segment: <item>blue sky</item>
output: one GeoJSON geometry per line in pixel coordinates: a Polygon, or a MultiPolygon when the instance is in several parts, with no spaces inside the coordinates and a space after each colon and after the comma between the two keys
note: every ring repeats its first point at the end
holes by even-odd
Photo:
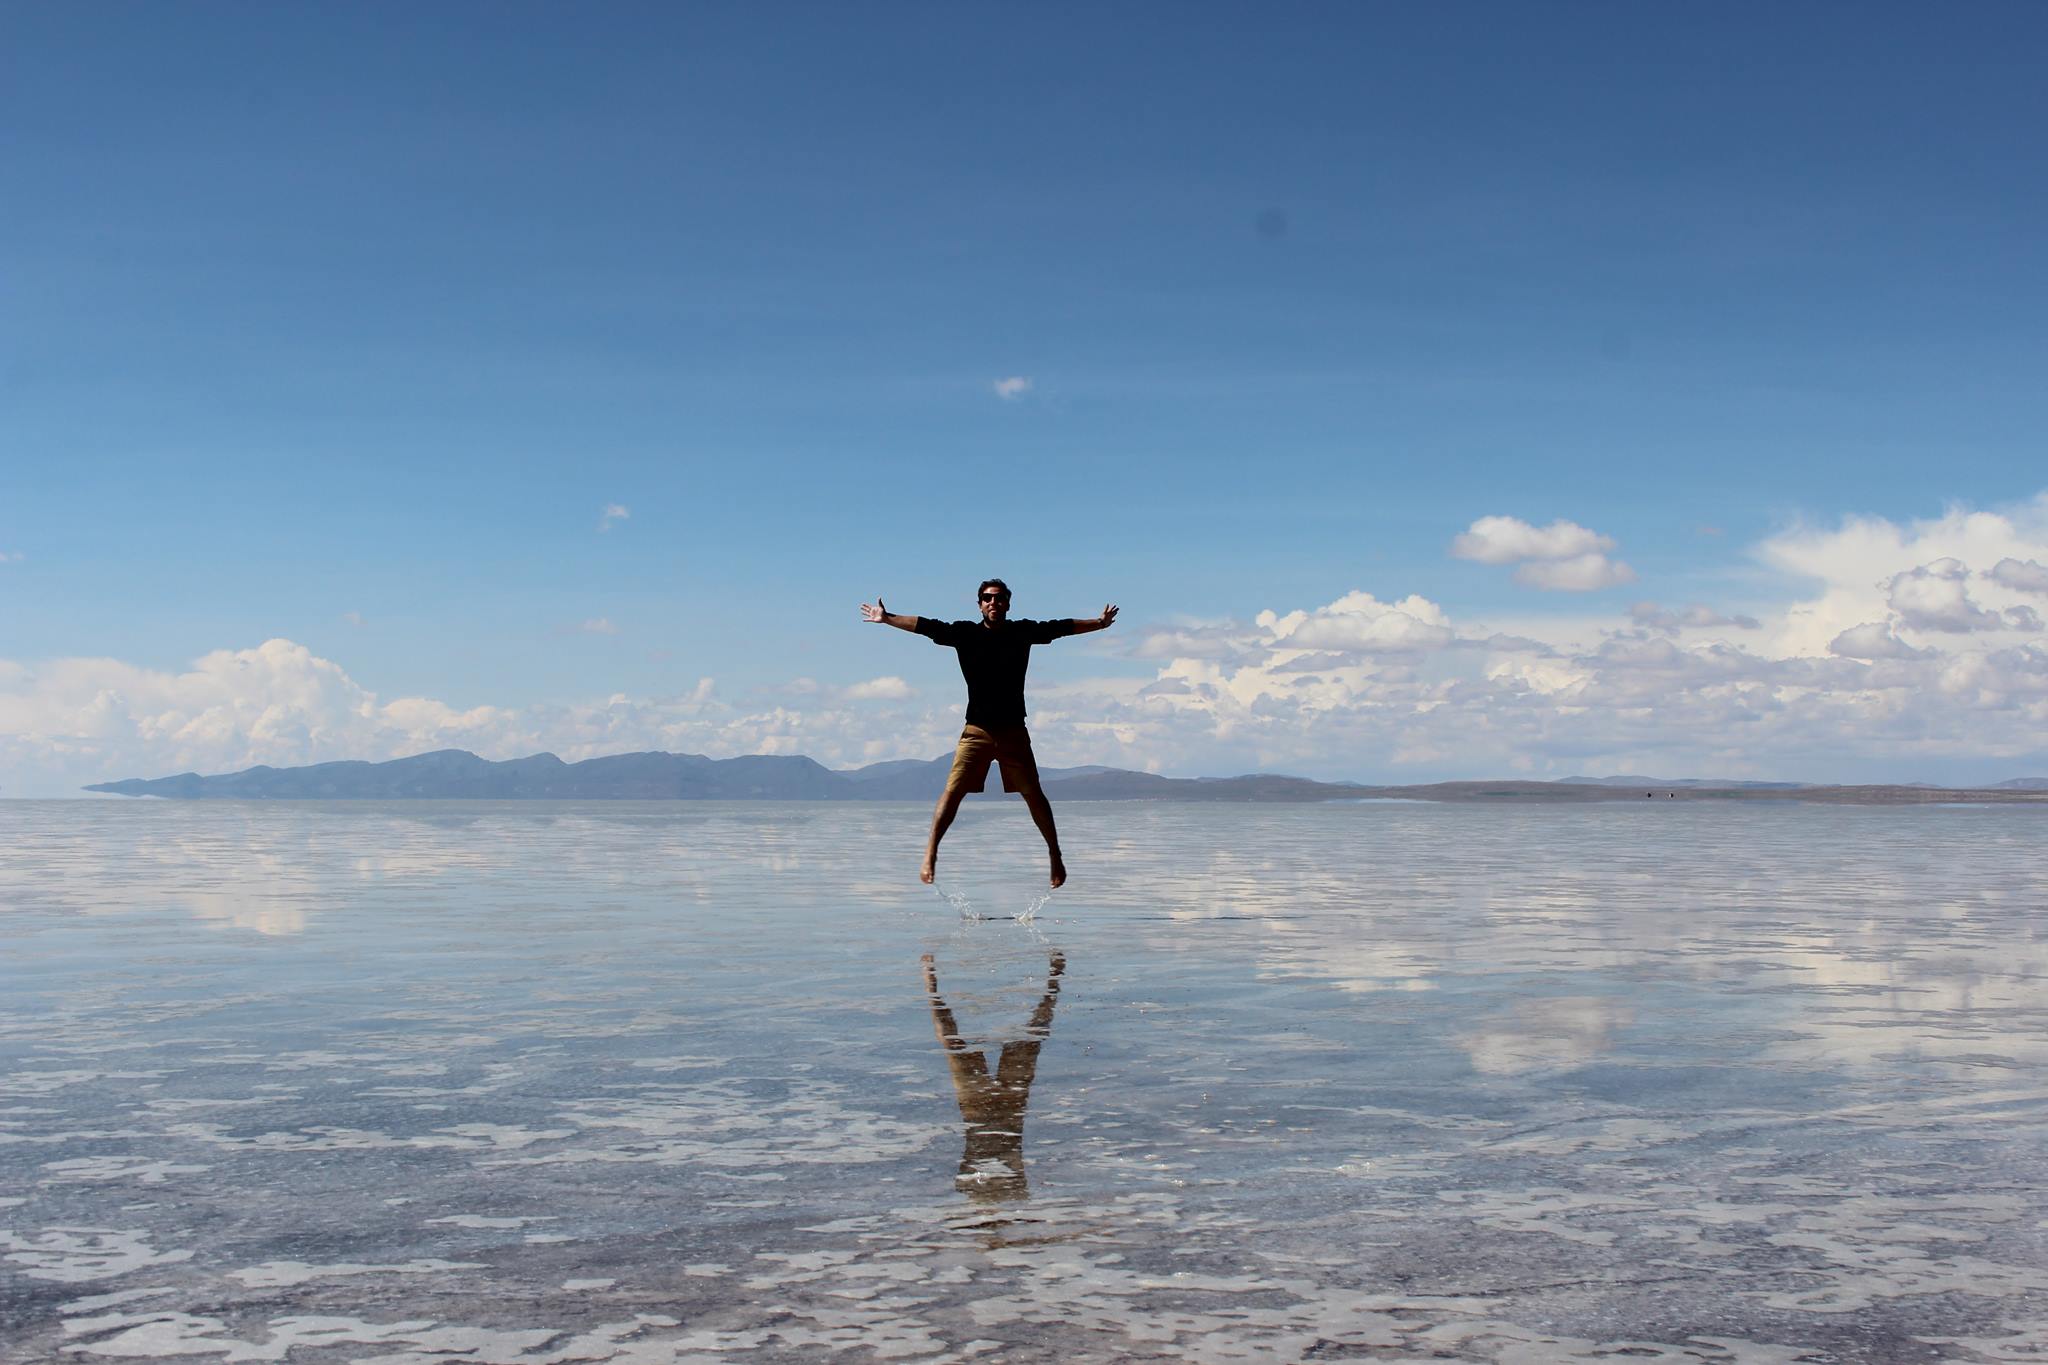
{"type": "MultiPolygon", "coordinates": [[[[2041,515],[2046,306],[2040,7],[1298,6],[1276,15],[1223,6],[294,6],[0,6],[0,197],[0,729],[21,792],[173,767],[461,748],[781,747],[844,762],[942,748],[959,685],[943,655],[857,621],[856,603],[958,617],[983,573],[1006,575],[1025,615],[1125,613],[1117,632],[1042,652],[1033,674],[1067,728],[1058,756],[1200,772],[1269,765],[1371,779],[1660,762],[1764,772],[1784,747],[1699,742],[1700,716],[1558,742],[1542,725],[1496,745],[1399,759],[1400,741],[1330,720],[1433,705],[1399,689],[1491,675],[1470,640],[1434,664],[1408,645],[1304,662],[1254,619],[1328,607],[1355,592],[1439,608],[1460,640],[1510,629],[1582,664],[1575,683],[1516,674],[1522,700],[1598,683],[1590,658],[1658,601],[1760,623],[1720,643],[1763,661],[1854,659],[1787,624],[1833,589],[1825,553],[1793,573],[1786,547],[1875,518],[1898,532],[1858,625],[1887,622],[1926,676],[1908,686],[1865,673],[1808,686],[1878,696],[1889,739],[1837,718],[1801,762],[1847,776],[2009,777],[2044,749],[2025,618],[1963,630],[1969,612],[2022,606],[2041,515]],[[1267,651],[1257,666],[1336,680],[1313,700],[1228,675],[1189,685],[1230,690],[1262,736],[1191,701],[1160,728],[1088,729],[1188,669],[1138,641],[1184,625],[1267,651]],[[1583,591],[1545,591],[1449,547],[1481,517],[1584,528],[1629,575],[1583,591]],[[288,666],[265,692],[186,695],[194,660],[271,641],[342,673],[369,731],[309,710],[288,666]],[[710,678],[724,718],[602,728],[562,719],[618,696],[655,710],[710,678]],[[1906,608],[1894,578],[1945,558],[1964,564],[1966,601],[1941,620],[1906,608]],[[1995,701],[1926,715],[1960,661],[1980,656],[2006,680],[1995,701]],[[1960,508],[2005,520],[1982,544],[1942,520],[1960,508]],[[399,725],[379,708],[429,698],[443,720],[399,725]]],[[[1711,661],[1709,626],[1664,637],[1711,661]]],[[[1788,683],[1759,667],[1750,712],[1788,683]]]]}

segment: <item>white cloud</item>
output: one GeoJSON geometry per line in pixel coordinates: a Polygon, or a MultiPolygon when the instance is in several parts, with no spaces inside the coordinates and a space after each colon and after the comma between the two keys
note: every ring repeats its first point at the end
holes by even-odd
{"type": "Polygon", "coordinates": [[[882,676],[846,687],[843,694],[848,700],[905,700],[914,695],[914,691],[904,678],[893,676],[882,676]]]}
{"type": "Polygon", "coordinates": [[[1030,377],[1021,375],[1001,378],[994,381],[991,389],[1001,400],[1013,402],[1020,400],[1033,389],[1033,382],[1030,377]]]}
{"type": "Polygon", "coordinates": [[[1635,580],[1636,575],[1629,565],[1608,559],[1602,554],[1593,552],[1561,560],[1541,560],[1524,563],[1517,568],[1513,576],[1518,583],[1546,590],[1591,591],[1625,584],[1635,580]]]}
{"type": "Polygon", "coordinates": [[[1144,659],[1194,658],[1227,659],[1240,657],[1247,649],[1242,625],[1225,621],[1185,621],[1135,628],[1134,633],[1118,642],[1129,657],[1144,659]]]}
{"type": "Polygon", "coordinates": [[[74,658],[25,663],[0,660],[0,795],[75,795],[83,784],[124,778],[237,771],[258,764],[292,766],[342,759],[382,760],[453,746],[499,760],[549,750],[570,761],[620,752],[660,750],[714,754],[805,753],[829,764],[849,765],[884,757],[931,757],[947,750],[959,729],[958,710],[919,707],[907,682],[883,678],[807,700],[801,708],[775,700],[727,702],[708,677],[672,696],[636,697],[619,694],[598,700],[514,708],[488,705],[460,709],[430,696],[383,699],[348,676],[340,666],[289,640],[274,639],[252,649],[214,651],[181,672],[158,671],[106,658],[74,658]],[[842,702],[856,691],[864,694],[857,710],[842,702]],[[884,752],[870,751],[877,735],[890,741],[884,752]]]}
{"type": "Polygon", "coordinates": [[[1484,637],[1460,641],[1460,643],[1498,653],[1510,654],[1523,653],[1542,655],[1551,655],[1557,652],[1554,645],[1534,638],[1503,632],[1496,632],[1484,637]]]}
{"type": "Polygon", "coordinates": [[[620,633],[619,628],[606,617],[598,617],[584,620],[573,627],[574,632],[586,634],[613,636],[620,633]]]}
{"type": "MultiPolygon", "coordinates": [[[[1970,610],[1998,610],[1998,634],[1917,631],[1889,607],[1894,579],[1919,614],[1954,612],[1955,602],[1924,595],[1928,582],[1945,593],[1954,571],[1938,559],[1997,563],[2001,555],[2048,560],[2048,501],[1991,513],[1953,512],[1926,523],[1895,524],[1852,518],[1832,527],[1798,527],[1756,548],[1770,580],[1745,580],[1741,610],[1699,602],[1677,610],[1642,602],[1622,614],[1456,620],[1438,604],[1353,593],[1320,608],[1262,612],[1253,622],[1148,631],[1138,655],[1158,661],[1150,682],[1073,687],[1061,698],[1058,722],[1087,729],[1098,745],[1073,761],[1117,762],[1142,755],[1172,771],[1279,770],[1365,778],[1616,771],[1851,780],[1939,780],[1963,764],[1982,781],[2048,768],[2048,649],[2035,614],[1993,595],[2011,590],[1972,578],[1970,610]]],[[[1574,533],[1541,535],[1475,522],[1476,552],[1571,547],[1574,533]]]]}
{"type": "Polygon", "coordinates": [[[355,627],[361,627],[366,625],[366,619],[359,611],[351,610],[342,613],[341,620],[345,623],[355,627]]]}
{"type": "Polygon", "coordinates": [[[1743,614],[1724,615],[1704,606],[1695,605],[1687,608],[1681,618],[1681,623],[1688,628],[1706,628],[1729,627],[1747,630],[1761,629],[1761,623],[1755,617],[1743,614]]]}
{"type": "Polygon", "coordinates": [[[1498,565],[1531,559],[1553,560],[1566,559],[1613,549],[1613,539],[1566,520],[1557,520],[1542,529],[1510,516],[1487,516],[1474,521],[1468,530],[1454,539],[1450,551],[1457,557],[1498,565]]]}
{"type": "MultiPolygon", "coordinates": [[[[2025,503],[1994,512],[1952,508],[1939,517],[1898,523],[1880,518],[1850,516],[1833,526],[1797,525],[1764,541],[1752,552],[1764,568],[1811,588],[1771,626],[1767,647],[1784,654],[1822,654],[1832,639],[1853,626],[1887,617],[1892,612],[1891,585],[1900,574],[1947,559],[1972,564],[2048,559],[2048,493],[2025,503]]],[[[1995,611],[2018,603],[2012,583],[1979,578],[1981,604],[1995,611]]]]}
{"type": "Polygon", "coordinates": [[[1830,642],[1829,649],[1833,655],[1870,660],[1885,659],[1916,659],[1932,657],[1934,650],[1917,649],[1898,638],[1886,622],[1872,622],[1860,625],[1843,632],[1830,642]]]}
{"type": "Polygon", "coordinates": [[[2009,557],[1999,561],[1986,576],[2010,590],[2027,593],[2048,595],[2048,566],[2031,560],[2021,560],[2009,557]]]}
{"type": "Polygon", "coordinates": [[[330,662],[287,640],[273,640],[255,649],[208,653],[183,674],[162,673],[108,659],[74,658],[13,667],[0,677],[0,768],[32,772],[68,769],[88,775],[82,781],[135,774],[101,768],[101,759],[142,762],[150,776],[175,771],[196,761],[255,755],[307,754],[327,758],[354,757],[353,746],[373,739],[379,724],[374,700],[330,662]]]}
{"type": "MultiPolygon", "coordinates": [[[[1264,770],[1369,780],[1606,772],[1863,780],[1983,780],[2048,774],[2048,645],[2038,612],[1996,573],[1968,575],[1968,597],[1946,598],[1963,564],[2048,563],[2048,500],[1990,512],[1953,511],[1920,523],[1851,518],[1832,525],[1796,527],[1757,546],[1738,612],[1726,603],[1467,618],[1426,597],[1356,591],[1252,618],[1131,627],[1129,661],[1146,660],[1141,676],[1078,678],[1041,667],[1029,694],[1041,761],[1210,774],[1264,770]],[[1891,606],[1895,594],[1921,620],[1957,610],[1998,613],[1997,630],[1920,628],[1891,606]]],[[[644,748],[728,755],[801,752],[837,765],[943,753],[958,730],[958,684],[942,655],[915,656],[903,677],[789,684],[772,695],[725,700],[705,681],[685,695],[462,709],[429,697],[381,698],[290,640],[217,652],[174,674],[103,658],[0,663],[0,795],[53,794],[92,780],[466,748],[498,759],[549,749],[571,759],[644,748]]]]}
{"type": "Polygon", "coordinates": [[[1510,516],[1487,516],[1474,521],[1467,531],[1454,538],[1450,548],[1454,556],[1492,565],[1520,563],[1513,577],[1524,585],[1547,590],[1592,591],[1632,582],[1636,576],[1629,565],[1608,559],[1606,552],[1615,546],[1614,539],[1562,518],[1541,529],[1510,516]]]}
{"type": "Polygon", "coordinates": [[[1997,613],[1983,610],[1970,601],[1966,589],[1968,568],[1960,559],[1944,558],[1893,575],[1886,583],[1888,606],[1898,615],[1903,624],[1914,629],[1958,633],[2002,627],[2003,622],[1997,613]]]}
{"type": "Polygon", "coordinates": [[[1645,601],[1632,604],[1629,617],[1641,628],[1671,635],[1690,629],[1733,628],[1747,630],[1761,629],[1761,623],[1753,616],[1741,614],[1727,615],[1703,605],[1693,604],[1680,611],[1668,610],[1655,602],[1645,601]]]}
{"type": "Polygon", "coordinates": [[[0,550],[0,563],[22,562],[25,558],[25,553],[17,551],[8,551],[0,550]]]}
{"type": "Polygon", "coordinates": [[[628,519],[631,514],[629,508],[620,503],[610,503],[603,508],[597,528],[601,533],[610,531],[616,523],[628,519]]]}
{"type": "Polygon", "coordinates": [[[1367,592],[1355,590],[1314,612],[1295,612],[1284,618],[1262,616],[1259,623],[1269,626],[1276,642],[1287,648],[1366,653],[1403,652],[1449,645],[1454,635],[1440,606],[1414,594],[1397,603],[1383,603],[1367,592]]]}

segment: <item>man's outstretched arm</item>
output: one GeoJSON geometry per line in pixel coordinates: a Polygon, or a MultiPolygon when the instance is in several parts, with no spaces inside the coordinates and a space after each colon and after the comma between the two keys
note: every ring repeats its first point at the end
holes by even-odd
{"type": "Polygon", "coordinates": [[[861,608],[863,620],[870,623],[879,623],[889,625],[907,631],[916,632],[920,618],[913,615],[892,614],[888,612],[879,596],[874,604],[862,603],[861,608]]]}
{"type": "Polygon", "coordinates": [[[1115,604],[1105,606],[1100,617],[1092,619],[1074,619],[1075,634],[1086,633],[1106,629],[1114,623],[1119,609],[1115,604]]]}

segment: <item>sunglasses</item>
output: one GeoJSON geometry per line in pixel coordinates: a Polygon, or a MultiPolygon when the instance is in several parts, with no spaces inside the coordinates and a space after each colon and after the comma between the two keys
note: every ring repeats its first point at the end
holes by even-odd
{"type": "Polygon", "coordinates": [[[1009,594],[1003,593],[998,593],[984,592],[979,595],[979,600],[984,601],[1005,601],[1009,600],[1009,594]]]}

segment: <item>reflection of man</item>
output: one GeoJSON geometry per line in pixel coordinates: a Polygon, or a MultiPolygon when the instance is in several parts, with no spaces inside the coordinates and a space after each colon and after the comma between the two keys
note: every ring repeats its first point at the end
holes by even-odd
{"type": "Polygon", "coordinates": [[[1099,618],[1085,620],[1009,621],[1010,589],[999,579],[987,579],[976,589],[981,620],[948,622],[887,612],[884,603],[862,604],[863,619],[918,633],[956,651],[969,694],[965,724],[944,792],[938,801],[919,878],[929,885],[934,879],[938,846],[967,792],[982,792],[991,761],[1001,764],[1003,790],[1022,795],[1050,853],[1050,886],[1058,889],[1067,878],[1051,809],[1041,789],[1030,737],[1025,725],[1024,684],[1031,646],[1067,636],[1104,629],[1113,624],[1119,608],[1107,605],[1099,618]]]}
{"type": "Polygon", "coordinates": [[[1029,1194],[1023,1159],[1023,1123],[1042,1041],[1048,1036],[1065,961],[1057,949],[1050,954],[1050,969],[1044,994],[1031,1016],[1024,1039],[1003,1044],[994,1076],[990,1075],[986,1054],[962,1041],[952,1012],[938,992],[934,960],[930,953],[922,957],[924,976],[936,1034],[946,1054],[965,1131],[965,1144],[955,1184],[978,1204],[1028,1199],[1029,1194]]]}

